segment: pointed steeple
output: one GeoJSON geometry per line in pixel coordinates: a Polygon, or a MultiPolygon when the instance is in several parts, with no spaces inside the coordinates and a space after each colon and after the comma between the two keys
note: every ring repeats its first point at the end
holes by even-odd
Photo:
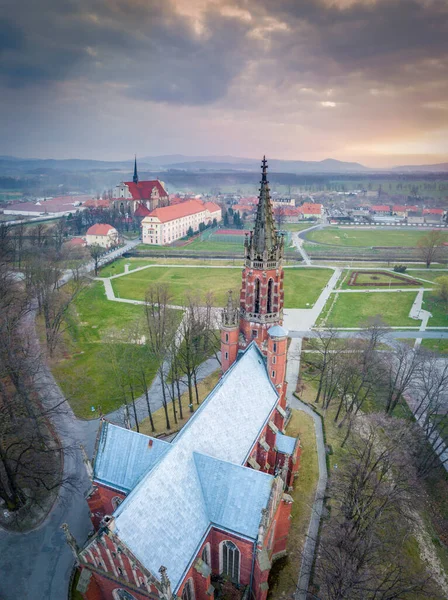
{"type": "Polygon", "coordinates": [[[253,260],[273,260],[281,258],[283,253],[283,241],[282,236],[279,236],[276,231],[270,194],[269,183],[267,179],[267,161],[264,155],[262,162],[262,175],[258,206],[257,211],[254,228],[249,240],[247,240],[247,245],[249,257],[253,260]]]}
{"type": "Polygon", "coordinates": [[[135,156],[134,169],[133,182],[136,184],[138,184],[138,178],[137,167],[136,154],[135,156]]]}

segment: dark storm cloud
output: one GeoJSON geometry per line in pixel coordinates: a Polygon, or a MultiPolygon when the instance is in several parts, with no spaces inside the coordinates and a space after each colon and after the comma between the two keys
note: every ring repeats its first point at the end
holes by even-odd
{"type": "MultiPolygon", "coordinates": [[[[128,95],[142,99],[192,105],[209,103],[225,95],[228,85],[241,70],[250,55],[250,48],[245,40],[246,26],[234,18],[222,16],[218,11],[210,9],[203,20],[203,32],[197,32],[186,18],[178,14],[168,2],[93,1],[61,3],[50,0],[25,0],[18,9],[14,4],[10,4],[10,18],[21,27],[13,35],[5,36],[5,52],[0,68],[0,74],[6,86],[15,87],[84,77],[96,83],[113,82],[124,85],[128,95]]],[[[6,23],[5,30],[10,31],[6,23]]]]}
{"type": "Polygon", "coordinates": [[[265,76],[277,82],[323,82],[361,72],[372,81],[389,80],[405,83],[414,77],[416,73],[402,68],[431,58],[434,62],[418,74],[425,80],[430,79],[435,68],[441,76],[447,67],[443,62],[448,53],[448,6],[445,1],[387,0],[372,2],[356,2],[345,8],[322,0],[248,0],[243,4],[252,17],[249,21],[221,14],[218,5],[210,6],[200,17],[200,28],[195,31],[191,21],[175,10],[175,3],[137,0],[39,0],[23,0],[19,3],[8,0],[9,22],[0,22],[1,76],[5,85],[13,87],[84,77],[96,83],[113,82],[123,84],[127,95],[141,99],[178,104],[198,105],[211,103],[224,96],[232,83],[250,61],[257,61],[257,56],[270,59],[274,67],[265,76]],[[269,18],[283,22],[288,28],[265,33],[267,37],[251,35],[257,28],[262,31],[269,18]]]}
{"type": "MultiPolygon", "coordinates": [[[[373,2],[356,2],[345,8],[334,2],[330,4],[321,0],[276,0],[274,15],[290,26],[288,33],[280,32],[273,36],[272,51],[278,59],[282,58],[288,71],[298,74],[314,69],[316,79],[346,74],[360,70],[375,77],[396,77],[400,80],[408,77],[402,70],[403,65],[426,59],[445,60],[448,54],[448,3],[444,0],[425,1],[421,0],[385,0],[373,2]]],[[[261,0],[255,5],[268,15],[273,13],[272,2],[261,0]]]]}

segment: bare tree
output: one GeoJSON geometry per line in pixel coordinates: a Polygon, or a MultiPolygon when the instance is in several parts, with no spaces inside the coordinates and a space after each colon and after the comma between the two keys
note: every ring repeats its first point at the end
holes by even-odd
{"type": "Polygon", "coordinates": [[[100,258],[104,255],[105,251],[103,247],[98,244],[91,244],[90,246],[89,244],[89,249],[90,255],[94,263],[94,273],[97,277],[100,258]]]}
{"type": "Polygon", "coordinates": [[[170,307],[171,297],[168,286],[161,284],[156,284],[149,287],[146,293],[145,300],[146,329],[148,346],[158,365],[158,373],[160,378],[162,391],[162,402],[165,413],[167,429],[171,429],[171,424],[169,418],[167,401],[166,378],[167,366],[165,363],[169,356],[170,344],[176,331],[177,321],[175,313],[170,307]]]}
{"type": "Polygon", "coordinates": [[[432,262],[436,260],[440,254],[444,241],[444,235],[442,231],[438,230],[433,230],[422,236],[417,245],[421,257],[425,263],[427,268],[429,268],[432,262]]]}
{"type": "Polygon", "coordinates": [[[332,478],[330,486],[331,509],[323,523],[316,569],[316,577],[320,587],[319,597],[323,600],[389,600],[407,597],[418,593],[427,594],[429,577],[426,572],[410,575],[400,551],[408,530],[409,508],[415,500],[414,470],[406,449],[411,442],[408,437],[409,428],[407,423],[377,415],[373,417],[364,435],[352,437],[348,451],[332,478]],[[392,554],[394,561],[388,559],[392,554]]]}
{"type": "Polygon", "coordinates": [[[406,344],[401,344],[396,347],[395,352],[387,354],[382,363],[383,371],[384,375],[379,385],[384,390],[385,398],[385,412],[391,415],[405,393],[409,391],[420,374],[422,363],[420,350],[415,350],[406,344]]]}

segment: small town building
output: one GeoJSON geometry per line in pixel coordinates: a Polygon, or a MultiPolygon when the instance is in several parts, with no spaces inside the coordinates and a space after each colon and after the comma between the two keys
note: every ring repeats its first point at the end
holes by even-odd
{"type": "Polygon", "coordinates": [[[26,202],[7,204],[3,212],[7,215],[17,215],[33,217],[46,216],[62,217],[84,209],[84,202],[90,199],[90,196],[60,196],[47,199],[42,198],[34,202],[26,202]]]}
{"type": "Polygon", "coordinates": [[[239,307],[234,305],[231,292],[222,315],[221,338],[222,378],[173,441],[169,443],[102,421],[96,444],[92,482],[88,503],[96,532],[81,549],[64,524],[64,530],[81,572],[77,589],[86,600],[177,600],[210,600],[224,584],[233,587],[232,597],[250,600],[267,600],[268,578],[273,561],[285,555],[293,500],[289,494],[298,473],[301,450],[299,439],[285,435],[287,331],[283,327],[283,269],[284,239],[275,229],[267,179],[267,165],[264,159],[259,203],[254,230],[245,240],[245,258],[239,307]]]}
{"type": "Polygon", "coordinates": [[[393,215],[397,216],[398,217],[405,218],[408,216],[408,212],[412,212],[417,211],[419,210],[418,206],[410,205],[393,205],[392,210],[393,215]]]}
{"type": "Polygon", "coordinates": [[[422,211],[409,211],[408,214],[407,219],[407,223],[410,224],[424,224],[425,222],[425,218],[422,211]]]}
{"type": "Polygon", "coordinates": [[[299,208],[302,215],[304,219],[319,218],[323,215],[324,209],[322,204],[316,203],[304,202],[299,208]]]}
{"type": "Polygon", "coordinates": [[[216,218],[216,222],[221,222],[221,210],[220,206],[212,202],[203,202],[199,200],[189,200],[178,204],[156,209],[142,220],[142,240],[144,244],[161,245],[165,245],[187,236],[189,230],[197,232],[201,223],[205,225],[210,225],[216,218]]]}
{"type": "Polygon", "coordinates": [[[377,215],[384,216],[390,215],[391,211],[391,207],[387,205],[375,205],[371,206],[371,212],[372,212],[377,215]]]}
{"type": "Polygon", "coordinates": [[[423,208],[423,214],[425,221],[425,223],[430,224],[440,224],[444,223],[444,217],[445,213],[444,209],[436,208],[423,208]]]}
{"type": "Polygon", "coordinates": [[[140,181],[138,176],[136,159],[135,158],[134,173],[132,182],[122,182],[113,188],[111,204],[125,216],[132,217],[139,206],[142,205],[151,211],[159,207],[169,205],[169,196],[162,182],[158,180],[140,181]]]}
{"type": "Polygon", "coordinates": [[[88,246],[95,244],[108,249],[118,244],[119,238],[118,232],[115,228],[108,224],[95,224],[88,229],[86,233],[86,242],[88,246]]]}

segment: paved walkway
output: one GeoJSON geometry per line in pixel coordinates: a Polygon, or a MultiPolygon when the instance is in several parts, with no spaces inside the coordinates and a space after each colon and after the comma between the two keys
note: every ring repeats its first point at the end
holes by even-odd
{"type": "Polygon", "coordinates": [[[314,559],[314,555],[317,541],[319,526],[323,508],[323,501],[328,478],[327,473],[325,448],[322,424],[321,418],[307,405],[294,396],[297,384],[300,368],[300,360],[302,339],[294,338],[289,345],[286,378],[288,383],[286,395],[288,404],[291,408],[305,412],[313,419],[315,429],[319,475],[313,507],[302,556],[302,560],[298,582],[295,594],[295,600],[306,600],[307,592],[314,559]]]}
{"type": "Polygon", "coordinates": [[[290,332],[298,330],[299,331],[309,331],[315,324],[319,316],[336,285],[342,273],[342,269],[338,267],[334,269],[334,273],[333,274],[314,305],[311,309],[284,309],[284,325],[290,332]]]}
{"type": "MultiPolygon", "coordinates": [[[[420,331],[425,331],[429,320],[433,316],[430,312],[425,310],[422,308],[423,300],[423,295],[424,291],[422,288],[418,293],[411,308],[409,315],[410,318],[418,320],[422,320],[420,327],[420,331]]],[[[421,344],[423,338],[416,338],[414,346],[416,350],[421,344]]]]}

